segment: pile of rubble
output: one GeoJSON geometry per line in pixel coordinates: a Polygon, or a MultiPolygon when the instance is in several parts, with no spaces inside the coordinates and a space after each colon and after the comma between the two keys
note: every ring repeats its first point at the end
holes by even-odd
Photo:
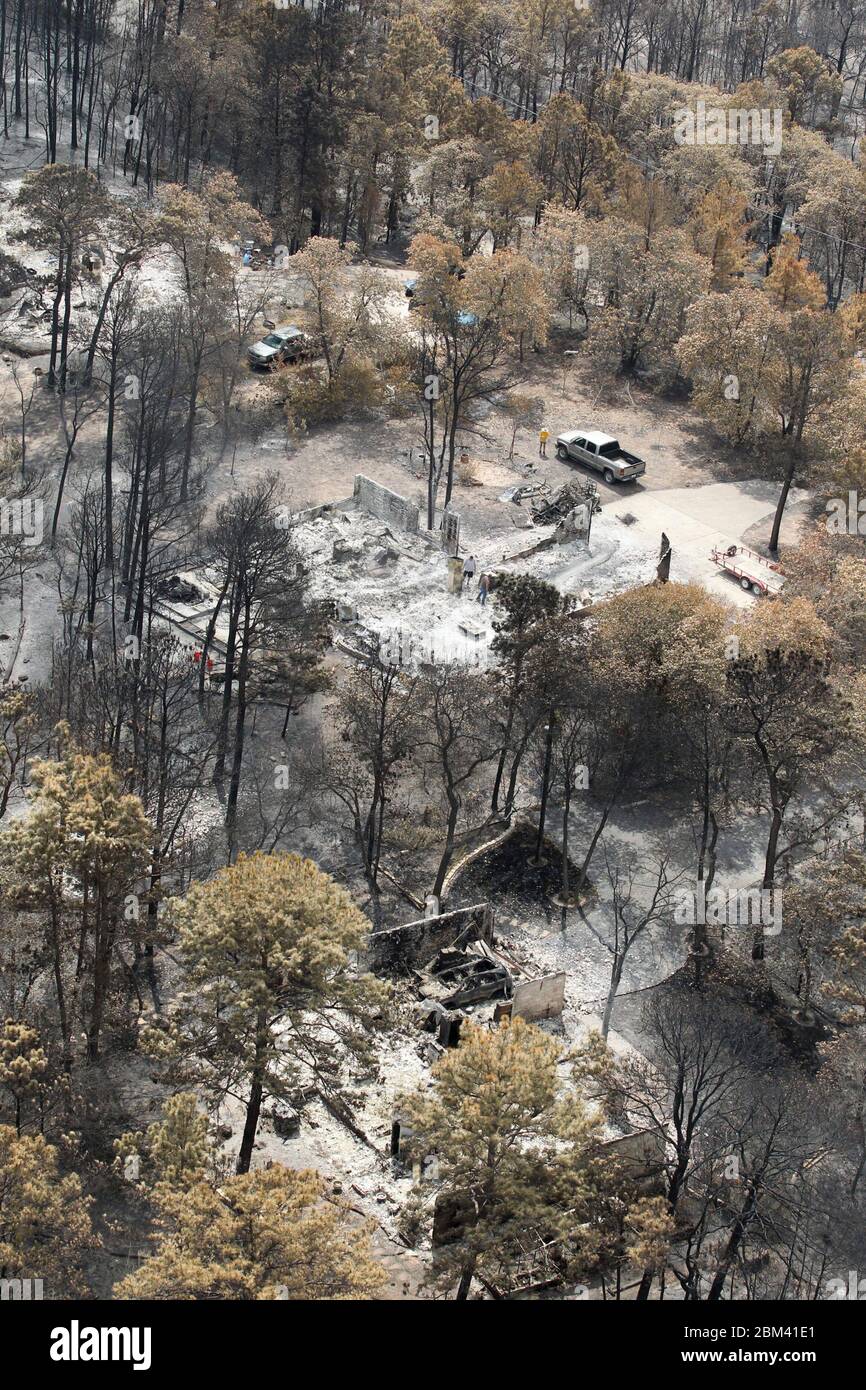
{"type": "Polygon", "coordinates": [[[501,495],[500,500],[520,509],[525,501],[529,503],[529,513],[525,523],[542,526],[557,525],[579,507],[587,507],[591,516],[602,511],[597,485],[591,480],[576,480],[562,485],[551,495],[548,483],[541,482],[524,484],[510,489],[501,495]]]}
{"type": "Polygon", "coordinates": [[[536,525],[558,525],[564,521],[579,508],[585,508],[591,516],[601,511],[601,504],[596,484],[590,480],[583,482],[576,481],[564,484],[550,497],[544,495],[531,499],[531,506],[533,519],[536,525]]]}
{"type": "Polygon", "coordinates": [[[492,907],[487,902],[441,914],[433,898],[427,916],[404,925],[374,933],[370,939],[370,965],[376,972],[402,978],[418,1000],[413,1012],[420,1031],[433,1035],[420,1051],[431,1062],[444,1048],[458,1044],[461,1024],[467,1018],[493,1025],[512,1015],[535,1021],[561,1016],[565,1001],[565,974],[533,975],[529,966],[518,961],[511,951],[506,954],[494,936],[492,907]]]}
{"type": "Polygon", "coordinates": [[[395,519],[385,520],[349,499],[298,517],[294,533],[309,569],[314,597],[332,601],[336,623],[335,645],[355,659],[372,659],[377,655],[409,670],[451,659],[470,666],[482,659],[491,634],[489,617],[475,601],[475,590],[456,591],[450,586],[449,561],[437,534],[415,533],[400,526],[395,519]]]}

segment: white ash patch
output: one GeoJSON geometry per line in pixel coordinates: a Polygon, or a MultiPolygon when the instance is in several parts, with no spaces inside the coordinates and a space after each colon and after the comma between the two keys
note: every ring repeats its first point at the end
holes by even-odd
{"type": "Polygon", "coordinates": [[[438,533],[409,535],[360,510],[349,506],[297,523],[296,539],[310,567],[313,594],[337,603],[347,645],[364,632],[378,635],[403,665],[413,669],[421,662],[455,661],[468,667],[487,664],[496,610],[495,592],[484,606],[478,600],[478,579],[482,573],[528,574],[555,585],[562,593],[578,596],[588,589],[594,601],[653,579],[657,557],[646,545],[634,539],[616,519],[596,516],[589,546],[581,541],[549,546],[526,556],[523,551],[552,534],[552,527],[519,532],[504,549],[501,536],[480,539],[462,547],[462,555],[474,554],[477,573],[461,593],[449,592],[447,557],[438,545],[438,533]]]}

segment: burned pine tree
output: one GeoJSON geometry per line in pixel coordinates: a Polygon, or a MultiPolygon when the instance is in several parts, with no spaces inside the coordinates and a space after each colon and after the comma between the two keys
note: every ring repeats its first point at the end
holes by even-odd
{"type": "Polygon", "coordinates": [[[526,668],[528,655],[540,644],[546,644],[553,636],[545,620],[556,616],[562,605],[561,595],[553,586],[525,575],[505,575],[497,586],[497,614],[493,624],[495,635],[491,648],[498,658],[493,678],[502,688],[504,711],[502,743],[491,796],[491,810],[499,811],[499,798],[508,758],[511,762],[503,810],[508,814],[513,806],[518,770],[532,734],[532,722],[518,719],[519,710],[525,705],[526,668]]]}
{"type": "Polygon", "coordinates": [[[441,799],[445,820],[443,845],[430,892],[440,896],[454,853],[459,822],[477,789],[477,780],[483,769],[497,757],[499,749],[488,689],[469,672],[453,664],[444,663],[430,668],[418,685],[419,731],[416,743],[417,757],[426,774],[433,782],[441,799]]]}
{"type": "Polygon", "coordinates": [[[423,724],[419,678],[377,658],[358,666],[341,686],[336,698],[334,742],[327,752],[324,774],[330,791],[348,811],[354,840],[369,889],[376,926],[381,924],[379,875],[389,808],[393,803],[402,770],[411,764],[411,751],[423,724]]]}
{"type": "Polygon", "coordinates": [[[215,521],[203,538],[202,551],[214,573],[219,594],[203,649],[203,662],[218,618],[225,622],[225,656],[213,778],[219,787],[229,771],[225,818],[230,857],[235,853],[235,838],[249,703],[257,697],[285,708],[284,731],[291,712],[319,681],[315,674],[324,651],[325,615],[319,606],[310,606],[307,597],[308,580],[305,566],[293,538],[289,508],[283,503],[280,480],[272,473],[218,508],[215,521]]]}

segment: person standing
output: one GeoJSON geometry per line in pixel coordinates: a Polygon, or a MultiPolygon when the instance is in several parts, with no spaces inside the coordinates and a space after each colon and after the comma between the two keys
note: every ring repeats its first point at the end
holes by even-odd
{"type": "Polygon", "coordinates": [[[488,574],[482,574],[479,581],[477,601],[480,603],[482,607],[486,605],[490,584],[490,580],[488,574]]]}
{"type": "Polygon", "coordinates": [[[545,425],[540,429],[539,438],[539,457],[547,458],[546,451],[547,442],[549,437],[549,432],[545,425]]]}
{"type": "Polygon", "coordinates": [[[464,561],[462,573],[462,589],[465,589],[471,582],[476,572],[476,563],[474,555],[469,555],[464,561]]]}

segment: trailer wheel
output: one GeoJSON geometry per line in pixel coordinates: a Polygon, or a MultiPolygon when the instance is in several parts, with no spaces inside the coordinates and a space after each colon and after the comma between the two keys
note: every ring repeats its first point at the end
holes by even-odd
{"type": "Polygon", "coordinates": [[[751,587],[751,582],[748,578],[744,576],[740,581],[741,586],[745,591],[749,591],[751,587]]]}
{"type": "Polygon", "coordinates": [[[752,592],[757,596],[762,596],[765,594],[765,590],[763,586],[757,582],[752,584],[752,592]]]}

